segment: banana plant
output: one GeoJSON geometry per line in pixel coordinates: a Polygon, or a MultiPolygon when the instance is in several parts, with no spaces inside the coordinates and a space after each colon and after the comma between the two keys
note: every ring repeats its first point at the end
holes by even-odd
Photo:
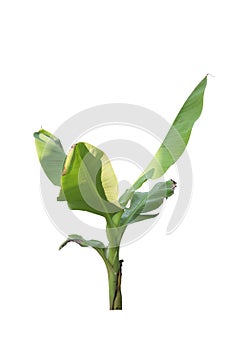
{"type": "Polygon", "coordinates": [[[66,201],[70,210],[77,210],[86,211],[104,217],[106,221],[106,234],[108,241],[108,246],[95,239],[87,240],[80,235],[77,228],[77,233],[68,234],[66,241],[58,249],[64,248],[68,243],[75,243],[82,247],[91,247],[101,256],[106,266],[109,284],[109,300],[110,310],[122,310],[121,280],[122,276],[122,261],[119,254],[122,237],[128,226],[143,220],[152,219],[158,215],[158,211],[165,199],[173,195],[176,187],[176,182],[172,180],[157,182],[149,192],[141,192],[137,190],[148,180],[157,180],[163,176],[169,167],[177,161],[186,148],[194,124],[201,114],[203,106],[203,99],[207,81],[207,75],[203,80],[198,84],[184,103],[157,152],[140,177],[127,189],[123,195],[119,197],[117,179],[110,161],[105,153],[96,147],[85,142],[80,142],[72,146],[67,155],[66,154],[59,139],[44,129],[34,133],[36,149],[40,163],[46,175],[54,185],[59,187],[57,201],[66,201]]]}

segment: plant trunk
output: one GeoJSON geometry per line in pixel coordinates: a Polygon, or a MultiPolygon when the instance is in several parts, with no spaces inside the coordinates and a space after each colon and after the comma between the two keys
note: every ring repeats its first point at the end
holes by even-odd
{"type": "Polygon", "coordinates": [[[120,241],[125,228],[115,226],[117,224],[109,221],[106,230],[109,243],[106,256],[109,263],[107,267],[108,273],[109,290],[109,294],[110,310],[122,310],[122,299],[121,288],[122,266],[123,260],[119,260],[120,241]]]}
{"type": "Polygon", "coordinates": [[[121,284],[122,268],[122,264],[123,260],[118,260],[119,266],[118,270],[108,270],[109,293],[110,310],[122,310],[122,303],[121,284]]]}

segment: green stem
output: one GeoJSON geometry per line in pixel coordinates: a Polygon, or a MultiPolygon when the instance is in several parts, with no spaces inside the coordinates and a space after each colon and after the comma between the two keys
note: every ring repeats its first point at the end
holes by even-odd
{"type": "Polygon", "coordinates": [[[119,217],[115,218],[115,220],[107,220],[107,226],[106,230],[107,236],[109,243],[106,253],[106,257],[108,261],[111,268],[107,267],[108,272],[109,292],[109,296],[110,310],[122,310],[122,303],[121,284],[122,268],[122,264],[123,260],[119,260],[120,242],[125,228],[118,226],[120,219],[120,214],[119,217]]]}
{"type": "Polygon", "coordinates": [[[108,270],[109,293],[109,304],[110,310],[122,310],[122,303],[121,284],[122,268],[122,264],[123,260],[118,260],[118,268],[116,271],[116,267],[112,270],[108,270]]]}
{"type": "Polygon", "coordinates": [[[123,260],[119,260],[119,247],[114,247],[116,248],[109,248],[106,250],[104,250],[97,248],[94,249],[100,254],[104,261],[107,269],[108,274],[109,290],[109,296],[110,310],[122,310],[122,303],[121,286],[122,264],[123,260]]]}

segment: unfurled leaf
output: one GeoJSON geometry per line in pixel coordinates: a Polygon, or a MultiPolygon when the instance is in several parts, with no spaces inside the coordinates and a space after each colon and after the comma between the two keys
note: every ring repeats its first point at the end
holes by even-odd
{"type": "Polygon", "coordinates": [[[67,240],[63,242],[59,248],[59,250],[60,250],[65,247],[68,243],[75,243],[81,246],[82,247],[90,247],[97,251],[98,253],[102,258],[105,263],[107,269],[109,273],[115,273],[114,269],[110,261],[108,260],[107,255],[107,248],[101,241],[95,240],[85,240],[82,236],[74,234],[70,235],[69,235],[67,240]]]}
{"type": "MultiPolygon", "coordinates": [[[[130,207],[125,209],[120,222],[123,226],[133,222],[140,221],[142,213],[146,213],[154,210],[160,207],[165,199],[173,195],[176,184],[173,180],[168,180],[170,181],[157,183],[149,192],[135,192],[131,200],[130,207]],[[139,217],[139,220],[136,219],[139,217]]],[[[146,217],[149,218],[151,217],[146,217]]]]}
{"type": "Polygon", "coordinates": [[[62,191],[60,197],[62,197],[63,192],[70,209],[75,210],[83,210],[107,217],[112,214],[122,210],[118,202],[118,183],[114,172],[110,162],[106,155],[99,149],[87,143],[81,142],[72,146],[72,147],[67,156],[64,166],[62,177],[62,191]]]}
{"type": "Polygon", "coordinates": [[[184,151],[189,140],[192,129],[195,122],[200,116],[202,111],[203,105],[203,99],[205,90],[207,83],[207,75],[198,85],[191,94],[186,101],[177,116],[163,142],[155,156],[145,170],[145,174],[153,168],[154,171],[151,177],[152,179],[156,179],[162,176],[166,172],[169,167],[177,161],[184,151]]]}
{"type": "Polygon", "coordinates": [[[96,240],[85,240],[82,236],[74,234],[73,235],[69,235],[67,240],[59,247],[59,251],[60,250],[69,243],[72,242],[79,244],[82,247],[89,247],[103,249],[105,248],[104,244],[100,241],[96,240]]]}
{"type": "Polygon", "coordinates": [[[119,201],[121,205],[125,206],[136,190],[141,187],[142,184],[149,179],[158,179],[166,172],[169,167],[177,161],[184,151],[188,143],[193,126],[195,122],[200,116],[202,111],[204,94],[207,83],[207,75],[196,87],[186,101],[178,114],[159,149],[143,173],[135,183],[135,184],[128,189],[121,197],[119,201]]]}
{"type": "Polygon", "coordinates": [[[39,131],[34,133],[33,135],[35,138],[35,143],[39,160],[44,171],[47,176],[54,185],[61,186],[61,176],[63,168],[64,161],[66,157],[66,155],[61,144],[60,140],[50,133],[44,129],[40,129],[39,131]]]}
{"type": "Polygon", "coordinates": [[[130,224],[131,224],[142,221],[154,218],[160,214],[158,213],[155,214],[147,215],[142,214],[144,215],[140,214],[133,219],[132,219],[127,223],[130,224]]]}

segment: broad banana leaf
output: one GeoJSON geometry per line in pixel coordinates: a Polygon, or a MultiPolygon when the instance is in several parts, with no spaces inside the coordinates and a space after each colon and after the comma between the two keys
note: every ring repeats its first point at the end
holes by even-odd
{"type": "Polygon", "coordinates": [[[54,185],[59,186],[61,185],[61,176],[63,168],[64,161],[66,157],[66,155],[61,144],[60,140],[50,133],[44,129],[40,129],[39,131],[34,133],[33,135],[35,138],[35,143],[39,160],[44,171],[47,176],[54,185]]]}
{"type": "Polygon", "coordinates": [[[99,149],[87,143],[81,142],[72,146],[66,158],[62,175],[62,190],[61,197],[64,195],[70,209],[75,210],[83,210],[107,217],[112,214],[122,210],[118,202],[118,183],[114,172],[110,162],[106,155],[99,149]]]}
{"type": "Polygon", "coordinates": [[[161,177],[166,172],[169,167],[177,161],[184,151],[188,143],[193,126],[195,122],[200,116],[202,111],[204,94],[207,83],[207,75],[196,87],[186,101],[177,116],[159,149],[151,161],[137,181],[123,194],[119,200],[121,205],[125,206],[136,190],[141,187],[142,184],[149,179],[156,179],[161,177]]]}
{"type": "MultiPolygon", "coordinates": [[[[131,200],[130,207],[125,209],[123,214],[121,218],[120,224],[123,226],[139,221],[143,219],[151,218],[151,216],[146,215],[142,215],[142,213],[146,213],[155,210],[161,206],[165,198],[167,198],[174,194],[174,190],[177,184],[172,180],[168,180],[170,181],[157,183],[149,192],[135,192],[131,200]]],[[[155,216],[159,214],[155,214],[155,216]]]]}

